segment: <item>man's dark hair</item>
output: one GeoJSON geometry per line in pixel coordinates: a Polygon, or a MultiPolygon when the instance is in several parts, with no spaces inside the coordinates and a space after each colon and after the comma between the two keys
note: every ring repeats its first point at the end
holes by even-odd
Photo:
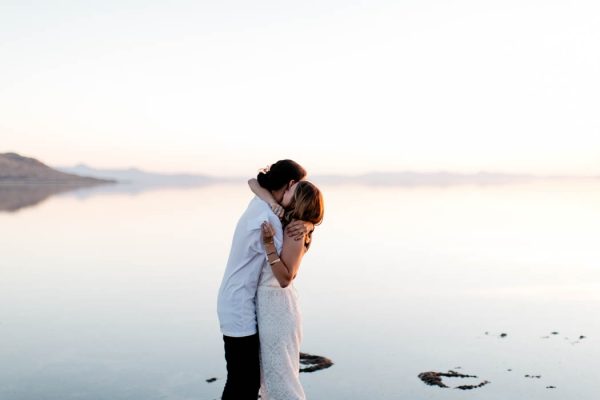
{"type": "Polygon", "coordinates": [[[258,183],[264,188],[272,191],[281,189],[292,180],[297,182],[303,179],[306,175],[305,169],[293,160],[286,159],[280,160],[260,172],[257,176],[258,183]]]}

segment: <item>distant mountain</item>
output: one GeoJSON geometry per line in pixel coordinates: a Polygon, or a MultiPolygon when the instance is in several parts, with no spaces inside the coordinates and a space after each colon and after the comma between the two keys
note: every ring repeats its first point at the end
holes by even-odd
{"type": "Polygon", "coordinates": [[[444,186],[466,184],[489,185],[523,182],[546,179],[564,179],[569,177],[561,177],[541,176],[526,174],[515,174],[484,172],[472,173],[456,173],[443,171],[435,172],[424,172],[403,171],[399,172],[376,172],[360,175],[352,176],[330,175],[318,175],[310,178],[317,183],[328,184],[354,184],[376,186],[444,186]]]}
{"type": "Polygon", "coordinates": [[[111,180],[97,179],[97,178],[62,172],[52,168],[34,158],[26,157],[13,152],[0,154],[0,183],[4,185],[9,184],[52,184],[85,185],[91,185],[111,182],[111,180]]]}
{"type": "Polygon", "coordinates": [[[104,179],[114,179],[122,183],[129,183],[139,185],[164,186],[193,186],[209,184],[214,182],[216,179],[205,175],[184,173],[178,174],[169,174],[144,171],[137,168],[119,169],[97,169],[84,164],[79,164],[73,167],[55,167],[59,170],[66,173],[89,176],[104,179]]]}
{"type": "MultiPolygon", "coordinates": [[[[400,171],[398,172],[375,172],[359,175],[312,175],[308,178],[318,184],[326,184],[335,185],[352,184],[372,186],[446,186],[466,184],[485,185],[493,185],[544,180],[577,179],[583,177],[565,176],[547,176],[527,174],[516,174],[489,172],[482,171],[475,173],[459,173],[443,171],[430,172],[400,171]]],[[[119,169],[98,169],[82,164],[72,167],[56,167],[58,170],[69,173],[107,179],[115,179],[121,183],[128,183],[131,188],[143,190],[166,186],[173,187],[190,187],[218,183],[244,183],[251,175],[244,177],[232,177],[228,178],[186,173],[176,174],[169,174],[144,171],[137,168],[119,169]]],[[[114,190],[123,190],[123,188],[115,187],[114,190]]]]}

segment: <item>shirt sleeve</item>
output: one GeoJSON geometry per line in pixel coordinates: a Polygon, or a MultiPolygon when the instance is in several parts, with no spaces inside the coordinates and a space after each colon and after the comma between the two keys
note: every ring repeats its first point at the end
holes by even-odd
{"type": "Polygon", "coordinates": [[[266,221],[271,223],[275,230],[274,243],[278,253],[281,253],[283,241],[283,234],[280,220],[278,218],[273,212],[263,212],[259,216],[249,220],[247,226],[248,233],[252,239],[250,245],[252,250],[258,253],[263,253],[266,258],[266,254],[262,240],[262,236],[261,231],[262,223],[266,221]]]}
{"type": "Polygon", "coordinates": [[[268,214],[269,213],[263,212],[257,216],[252,218],[247,221],[247,230],[249,231],[253,231],[258,230],[260,234],[262,223],[266,221],[272,222],[271,221],[268,214]]]}

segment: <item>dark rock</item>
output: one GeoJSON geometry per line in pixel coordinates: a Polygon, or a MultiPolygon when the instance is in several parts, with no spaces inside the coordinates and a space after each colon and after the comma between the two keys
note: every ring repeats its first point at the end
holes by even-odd
{"type": "MultiPolygon", "coordinates": [[[[442,381],[442,377],[463,378],[478,378],[474,375],[470,375],[459,373],[455,371],[449,370],[447,373],[431,371],[421,373],[417,376],[426,384],[432,386],[436,386],[444,388],[448,388],[448,386],[442,381]]],[[[489,381],[482,381],[481,383],[474,385],[462,385],[455,387],[455,389],[464,390],[469,390],[481,387],[489,383],[489,381]]]]}
{"type": "Polygon", "coordinates": [[[507,337],[507,333],[501,333],[500,336],[502,338],[507,337]]]}
{"type": "Polygon", "coordinates": [[[213,377],[205,380],[207,381],[205,382],[210,383],[214,382],[218,379],[215,377],[213,377]]]}
{"type": "Polygon", "coordinates": [[[482,382],[476,385],[463,385],[455,387],[456,389],[465,390],[469,390],[481,387],[489,383],[489,381],[482,381],[482,382]]]}
{"type": "Polygon", "coordinates": [[[305,366],[300,368],[300,372],[313,372],[331,367],[334,363],[330,359],[321,356],[304,353],[300,353],[300,363],[305,366]]]}
{"type": "Polygon", "coordinates": [[[442,373],[430,371],[427,372],[419,373],[418,377],[426,384],[432,386],[438,386],[443,388],[447,388],[448,386],[443,383],[442,380],[442,376],[447,376],[442,373]]]}

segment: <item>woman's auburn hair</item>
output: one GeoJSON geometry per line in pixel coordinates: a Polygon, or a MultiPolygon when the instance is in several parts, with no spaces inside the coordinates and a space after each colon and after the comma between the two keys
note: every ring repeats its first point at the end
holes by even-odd
{"type": "Polygon", "coordinates": [[[284,224],[287,225],[293,220],[300,220],[310,222],[316,226],[322,222],[324,215],[324,200],[321,192],[315,185],[308,181],[299,181],[296,186],[293,197],[289,206],[289,210],[284,217],[284,224]]]}

